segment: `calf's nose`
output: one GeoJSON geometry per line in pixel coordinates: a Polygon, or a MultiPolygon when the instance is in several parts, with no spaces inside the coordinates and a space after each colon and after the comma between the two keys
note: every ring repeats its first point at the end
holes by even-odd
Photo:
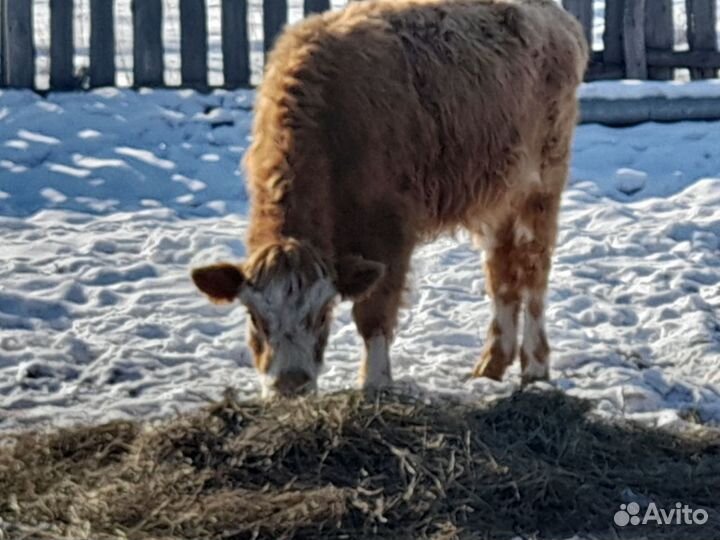
{"type": "Polygon", "coordinates": [[[287,397],[301,395],[307,393],[310,387],[310,383],[311,379],[309,375],[303,371],[299,370],[292,370],[279,374],[273,384],[273,390],[279,395],[287,397]]]}

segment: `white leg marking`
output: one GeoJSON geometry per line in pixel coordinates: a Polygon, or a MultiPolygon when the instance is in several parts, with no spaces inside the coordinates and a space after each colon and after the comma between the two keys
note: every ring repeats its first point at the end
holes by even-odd
{"type": "Polygon", "coordinates": [[[260,373],[261,391],[261,395],[262,399],[270,399],[274,394],[272,388],[272,384],[273,380],[266,375],[260,373]]]}
{"type": "Polygon", "coordinates": [[[524,378],[532,380],[547,378],[549,369],[548,360],[546,357],[542,362],[535,356],[541,343],[541,336],[544,332],[544,316],[541,314],[539,318],[534,317],[527,306],[524,311],[523,337],[522,348],[526,361],[522,374],[524,378]]]}
{"type": "Polygon", "coordinates": [[[514,307],[510,304],[506,304],[498,299],[495,303],[495,315],[501,334],[501,345],[503,352],[507,355],[511,354],[516,347],[517,337],[517,333],[516,322],[514,316],[514,307]]]}
{"type": "Polygon", "coordinates": [[[388,385],[392,382],[389,355],[389,345],[384,335],[377,335],[368,340],[365,345],[364,372],[364,378],[361,382],[364,388],[374,388],[388,385]]]}

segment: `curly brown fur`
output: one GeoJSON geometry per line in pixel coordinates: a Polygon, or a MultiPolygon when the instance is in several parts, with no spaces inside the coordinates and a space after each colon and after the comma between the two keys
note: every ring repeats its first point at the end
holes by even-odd
{"type": "MultiPolygon", "coordinates": [[[[313,16],[287,29],[277,42],[257,96],[253,140],[245,160],[252,205],[247,242],[253,267],[263,262],[263,277],[279,273],[282,260],[266,254],[283,253],[289,239],[318,255],[337,285],[343,282],[341,262],[354,257],[366,267],[352,274],[366,278],[351,284],[369,294],[357,294],[353,315],[368,350],[367,366],[382,363],[376,372],[388,373],[387,345],[392,338],[412,251],[419,242],[458,228],[467,228],[487,250],[488,290],[495,300],[495,314],[485,353],[474,374],[499,377],[516,355],[517,316],[525,299],[541,307],[554,244],[560,196],[566,181],[571,141],[577,113],[576,92],[588,60],[588,49],[579,23],[552,0],[380,0],[351,3],[345,10],[313,16]]],[[[538,379],[547,375],[547,358],[542,313],[537,316],[527,313],[526,345],[520,348],[524,364],[538,379]]],[[[305,264],[291,265],[302,274],[305,264]]]]}

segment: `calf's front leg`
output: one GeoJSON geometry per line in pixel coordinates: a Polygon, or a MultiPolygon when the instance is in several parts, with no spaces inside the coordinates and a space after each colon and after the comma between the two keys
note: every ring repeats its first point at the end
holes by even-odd
{"type": "Polygon", "coordinates": [[[401,297],[402,285],[398,290],[393,287],[386,276],[381,283],[368,298],[355,303],[353,309],[353,317],[359,332],[364,341],[364,348],[359,377],[359,383],[362,388],[378,388],[390,385],[392,380],[389,350],[395,328],[401,297]]]}

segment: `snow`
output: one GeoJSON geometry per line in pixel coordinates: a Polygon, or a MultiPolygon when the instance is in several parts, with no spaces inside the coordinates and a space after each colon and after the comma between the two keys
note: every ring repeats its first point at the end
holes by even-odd
{"type": "Polygon", "coordinates": [[[621,168],[616,171],[615,176],[615,188],[619,191],[629,196],[639,192],[645,187],[648,176],[645,172],[627,168],[621,168]]]}
{"type": "MultiPolygon", "coordinates": [[[[190,283],[191,266],[243,258],[248,205],[238,163],[248,143],[252,92],[133,91],[104,89],[84,94],[49,94],[47,100],[27,91],[0,92],[0,352],[0,429],[171,414],[220,396],[227,384],[236,387],[242,397],[256,396],[261,388],[244,343],[245,310],[240,306],[212,306],[190,283]]],[[[571,182],[565,195],[546,318],[553,350],[552,384],[571,394],[595,400],[599,413],[635,418],[654,425],[682,426],[684,416],[697,415],[707,424],[720,425],[720,181],[720,123],[646,124],[621,130],[588,124],[577,129],[571,182]]],[[[502,383],[467,378],[481,349],[490,312],[479,256],[464,234],[420,247],[413,261],[414,285],[392,350],[394,377],[408,388],[480,399],[506,395],[519,386],[517,365],[502,383]]],[[[359,365],[360,342],[345,303],[338,311],[319,388],[325,392],[353,386],[359,365]]]]}

